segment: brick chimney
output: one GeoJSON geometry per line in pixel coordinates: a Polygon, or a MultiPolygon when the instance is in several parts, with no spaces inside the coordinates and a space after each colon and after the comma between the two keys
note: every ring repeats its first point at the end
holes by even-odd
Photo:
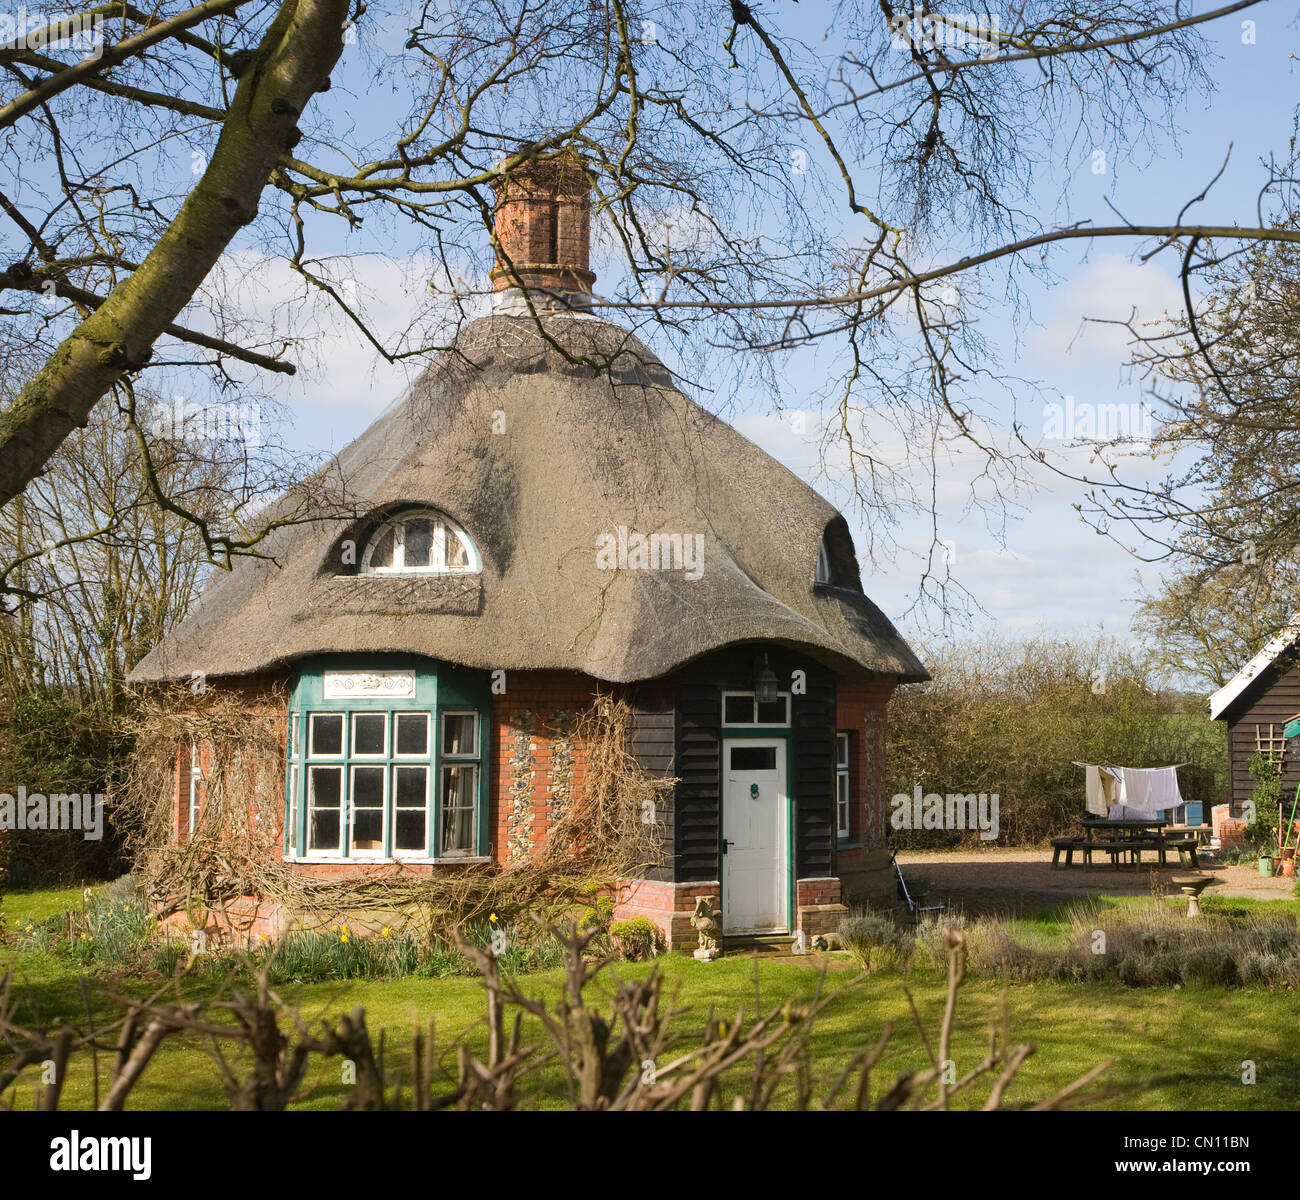
{"type": "Polygon", "coordinates": [[[497,196],[494,225],[498,246],[496,265],[490,274],[496,295],[493,307],[499,310],[522,303],[520,287],[527,287],[534,307],[561,308],[584,307],[590,303],[595,275],[589,268],[590,210],[590,179],[577,155],[566,151],[523,163],[493,184],[497,196]]]}

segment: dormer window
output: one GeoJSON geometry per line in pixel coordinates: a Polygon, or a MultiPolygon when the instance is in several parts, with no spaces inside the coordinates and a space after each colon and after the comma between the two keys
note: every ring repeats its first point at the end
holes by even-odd
{"type": "Polygon", "coordinates": [[[830,559],[826,543],[824,539],[820,547],[815,570],[814,583],[820,585],[829,585],[831,581],[831,572],[830,559]]]}
{"type": "Polygon", "coordinates": [[[361,561],[361,573],[366,574],[420,574],[473,573],[482,569],[477,549],[467,533],[443,514],[427,509],[413,509],[394,516],[376,528],[369,539],[361,561]]]}
{"type": "Polygon", "coordinates": [[[838,515],[830,520],[824,529],[815,564],[813,584],[814,588],[831,588],[844,591],[862,592],[860,574],[851,535],[843,517],[838,515]]]}

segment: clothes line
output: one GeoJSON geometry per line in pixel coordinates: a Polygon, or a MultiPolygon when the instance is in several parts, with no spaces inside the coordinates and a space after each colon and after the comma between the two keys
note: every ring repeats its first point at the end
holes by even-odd
{"type": "Polygon", "coordinates": [[[1073,765],[1085,768],[1086,808],[1097,816],[1116,818],[1152,816],[1183,804],[1177,781],[1176,770],[1187,762],[1160,768],[1135,768],[1119,767],[1108,764],[1091,764],[1075,761],[1073,765]]]}

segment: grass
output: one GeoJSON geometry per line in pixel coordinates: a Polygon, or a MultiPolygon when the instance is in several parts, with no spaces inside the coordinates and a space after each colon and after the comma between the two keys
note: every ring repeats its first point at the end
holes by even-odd
{"type": "Polygon", "coordinates": [[[35,924],[49,917],[82,906],[83,887],[74,886],[64,888],[7,892],[0,907],[0,912],[7,926],[11,930],[27,923],[35,924]]]}
{"type": "MultiPolygon", "coordinates": [[[[1115,1060],[1106,1080],[1130,1091],[1108,1107],[1136,1110],[1257,1110],[1294,1108],[1300,1099],[1300,1066],[1293,1049],[1300,1002],[1296,992],[1274,988],[1127,988],[1113,983],[1014,983],[1008,991],[1013,1039],[1038,1045],[1007,1097],[1012,1104],[1030,1104],[1051,1094],[1108,1056],[1115,1060]],[[1258,1082],[1250,1087],[1241,1082],[1242,1062],[1255,1062],[1258,1082]]],[[[937,972],[917,971],[905,979],[888,971],[860,980],[854,970],[831,969],[822,980],[812,961],[730,956],[710,965],[674,954],[657,961],[677,1006],[691,1011],[676,1018],[684,1032],[700,1026],[711,1006],[723,1014],[766,1008],[823,987],[833,996],[812,1037],[817,1079],[825,1081],[852,1050],[876,1039],[885,1023],[893,1023],[895,1034],[872,1086],[884,1090],[900,1071],[920,1066],[926,1055],[901,986],[910,987],[931,1037],[941,1017],[944,989],[937,972]]],[[[446,977],[285,985],[281,994],[310,1020],[364,1007],[372,1033],[384,1029],[387,1061],[403,1064],[415,1020],[425,1028],[433,1016],[447,1068],[454,1068],[454,1040],[463,1037],[477,1052],[484,1052],[483,991],[478,979],[446,977]]],[[[160,984],[129,976],[91,979],[84,996],[76,965],[42,950],[0,950],[0,970],[12,969],[19,984],[20,1020],[87,1023],[87,1002],[98,1024],[116,1014],[108,990],[131,996],[145,995],[160,984]]],[[[203,1042],[167,1041],[130,1098],[130,1108],[195,1110],[226,1107],[218,1070],[203,1042]]],[[[988,1020],[997,1014],[1001,986],[997,981],[972,978],[963,988],[952,1052],[959,1071],[984,1056],[988,1020]]],[[[70,899],[80,905],[80,890],[7,895],[2,908],[9,926],[55,912],[70,899]]],[[[345,1092],[337,1060],[319,1061],[311,1073],[312,1089],[295,1107],[334,1110],[345,1092]]],[[[64,1095],[64,1108],[90,1108],[94,1097],[89,1055],[76,1058],[64,1095]]],[[[1069,930],[1063,912],[1047,911],[1015,920],[1045,939],[1063,938],[1069,930]]],[[[536,995],[555,995],[560,973],[552,971],[523,977],[524,987],[536,995]]],[[[29,1108],[35,1098],[31,1071],[22,1086],[5,1093],[6,1103],[29,1108]]],[[[635,963],[614,968],[626,977],[644,977],[652,964],[635,963]]],[[[551,1075],[550,1106],[564,1105],[557,1074],[551,1075]]],[[[215,986],[202,980],[186,990],[195,996],[215,986]]],[[[1247,901],[1226,901],[1229,907],[1250,908],[1247,901]]]]}

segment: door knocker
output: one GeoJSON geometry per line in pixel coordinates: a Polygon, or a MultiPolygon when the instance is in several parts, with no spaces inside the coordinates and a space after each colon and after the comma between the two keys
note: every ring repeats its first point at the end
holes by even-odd
{"type": "Polygon", "coordinates": [[[752,783],[750,786],[750,793],[751,799],[756,800],[759,798],[759,787],[757,783],[752,783]]]}

